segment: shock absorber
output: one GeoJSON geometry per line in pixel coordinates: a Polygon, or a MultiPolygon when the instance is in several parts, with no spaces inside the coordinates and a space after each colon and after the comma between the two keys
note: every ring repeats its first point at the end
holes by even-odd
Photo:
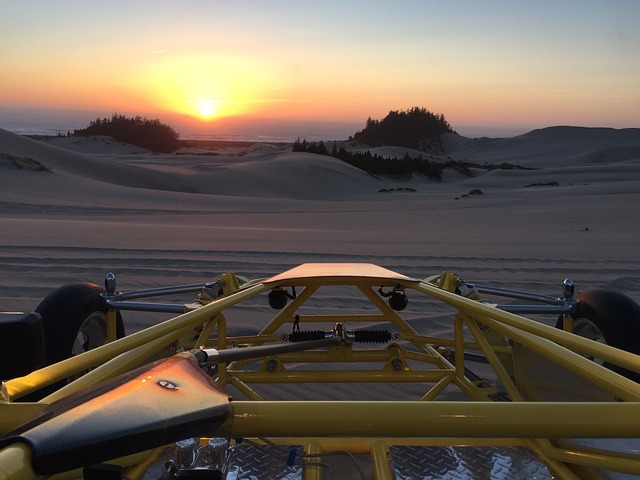
{"type": "MultiPolygon", "coordinates": [[[[362,343],[387,343],[394,337],[389,331],[382,329],[378,330],[372,329],[362,329],[353,331],[343,330],[345,337],[355,342],[362,343]]],[[[332,330],[334,331],[327,332],[320,330],[313,330],[293,331],[288,337],[288,341],[295,342],[323,339],[335,335],[336,329],[332,330]]]]}

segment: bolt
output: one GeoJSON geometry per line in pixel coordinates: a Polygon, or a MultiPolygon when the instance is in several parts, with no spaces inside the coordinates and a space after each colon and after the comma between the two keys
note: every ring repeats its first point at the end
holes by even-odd
{"type": "Polygon", "coordinates": [[[277,371],[276,370],[278,363],[276,360],[272,359],[267,361],[267,370],[271,372],[277,371]]]}
{"type": "Polygon", "coordinates": [[[396,358],[392,360],[391,364],[394,370],[398,371],[402,370],[403,364],[401,359],[396,358]]]}

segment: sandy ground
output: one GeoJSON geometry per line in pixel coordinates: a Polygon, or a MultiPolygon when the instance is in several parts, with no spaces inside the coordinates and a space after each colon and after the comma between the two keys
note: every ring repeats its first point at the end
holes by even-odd
{"type": "Polygon", "coordinates": [[[477,162],[521,164],[536,170],[475,171],[472,178],[448,171],[440,184],[420,177],[401,181],[374,177],[333,158],[291,152],[287,146],[262,144],[188,151],[180,155],[158,155],[102,137],[54,139],[45,143],[0,131],[0,310],[31,310],[50,289],[71,281],[90,281],[101,284],[105,272],[116,272],[122,289],[198,282],[230,270],[249,277],[271,275],[302,262],[342,261],[373,262],[411,276],[422,277],[453,269],[470,281],[558,294],[563,278],[571,276],[579,288],[602,287],[617,288],[640,302],[640,131],[554,127],[507,139],[446,138],[446,157],[477,162]],[[48,169],[35,171],[27,160],[34,160],[48,169]],[[473,189],[481,189],[482,195],[465,195],[473,189]]]}
{"type": "MultiPolygon", "coordinates": [[[[182,151],[180,155],[158,155],[102,137],[56,138],[43,143],[0,130],[0,311],[31,311],[49,291],[68,282],[87,281],[102,285],[106,272],[116,273],[120,290],[206,282],[229,270],[250,278],[268,277],[305,262],[370,262],[421,279],[446,270],[456,272],[470,282],[560,296],[563,279],[571,277],[579,290],[596,287],[615,288],[640,302],[640,129],[625,130],[554,127],[507,139],[469,139],[447,136],[443,157],[482,163],[510,162],[535,170],[476,170],[471,178],[448,170],[441,183],[417,177],[402,181],[375,177],[330,157],[291,152],[290,146],[262,144],[221,145],[182,151]],[[468,195],[474,188],[483,194],[468,195]]],[[[452,330],[452,312],[434,311],[415,317],[425,334],[452,330]]],[[[154,315],[126,312],[126,330],[132,332],[158,320],[154,315]]],[[[235,328],[246,333],[257,329],[267,321],[249,309],[235,328]]],[[[354,309],[347,294],[336,293],[336,303],[343,309],[354,309]]],[[[376,154],[404,155],[406,149],[390,147],[376,149],[376,154]]]]}
{"type": "MultiPolygon", "coordinates": [[[[472,178],[448,171],[440,183],[417,177],[401,180],[374,177],[333,158],[291,152],[290,147],[279,145],[227,145],[187,150],[178,155],[158,155],[102,137],[58,138],[43,143],[0,130],[0,311],[31,311],[51,289],[70,282],[85,281],[101,284],[107,271],[117,274],[119,290],[207,282],[227,270],[253,278],[267,277],[304,262],[372,262],[412,277],[423,278],[450,269],[470,282],[560,296],[562,281],[571,276],[579,290],[596,287],[616,289],[640,302],[640,129],[621,130],[554,127],[507,139],[468,139],[452,136],[445,139],[444,158],[486,163],[510,162],[535,170],[476,170],[472,178]],[[468,195],[476,188],[483,194],[468,195]]],[[[405,393],[398,389],[366,389],[348,384],[329,392],[323,385],[308,385],[298,392],[302,398],[365,398],[390,399],[405,393]]],[[[414,314],[414,325],[421,333],[438,335],[452,330],[453,312],[437,309],[414,314]]],[[[255,332],[264,321],[248,309],[240,321],[229,326],[231,334],[255,332]]],[[[158,320],[155,316],[126,312],[125,321],[129,333],[158,320]]],[[[335,308],[358,310],[346,293],[335,291],[335,308]]],[[[389,147],[374,150],[378,155],[403,156],[407,150],[389,147]]]]}

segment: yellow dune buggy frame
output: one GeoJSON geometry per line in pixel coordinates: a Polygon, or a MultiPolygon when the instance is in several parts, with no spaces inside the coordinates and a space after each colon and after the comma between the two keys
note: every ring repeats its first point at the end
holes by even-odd
{"type": "MultiPolygon", "coordinates": [[[[173,310],[177,307],[142,304],[132,300],[148,295],[174,293],[178,290],[150,291],[127,295],[115,292],[114,278],[109,276],[105,295],[109,343],[20,377],[3,382],[0,406],[0,434],[5,435],[0,454],[0,478],[34,479],[43,474],[65,479],[82,477],[83,456],[56,470],[55,454],[49,462],[55,466],[39,467],[33,443],[22,424],[38,425],[56,414],[46,414],[57,405],[65,405],[62,415],[73,416],[83,392],[93,392],[106,382],[116,389],[142,380],[128,372],[151,367],[146,378],[152,378],[163,359],[146,368],[151,359],[172,357],[215,380],[214,390],[194,386],[195,399],[176,400],[187,411],[202,403],[215,404],[225,411],[217,425],[191,426],[189,437],[226,439],[232,444],[248,438],[259,444],[300,445],[304,452],[300,473],[308,480],[327,478],[321,455],[334,450],[369,456],[372,474],[378,480],[397,478],[391,451],[394,446],[417,447],[528,447],[556,479],[605,478],[608,471],[640,476],[640,385],[604,366],[615,365],[640,374],[640,357],[535,321],[482,301],[478,289],[468,292],[460,278],[448,272],[427,280],[411,278],[372,264],[305,264],[268,279],[250,281],[227,273],[203,289],[195,302],[178,307],[185,313],[116,340],[116,310],[173,310]],[[269,400],[262,387],[281,383],[283,392],[294,383],[351,384],[411,384],[419,394],[411,400],[269,400]],[[454,313],[451,337],[442,338],[416,329],[402,315],[404,307],[418,295],[449,305],[454,313]],[[231,337],[226,332],[236,324],[232,317],[235,306],[266,297],[278,310],[259,333],[231,337]],[[350,288],[368,302],[362,313],[341,313],[340,309],[319,307],[322,291],[350,288]],[[481,356],[491,368],[494,382],[474,376],[467,367],[481,356]],[[19,399],[61,381],[64,385],[37,401],[25,402],[19,399]],[[300,330],[300,326],[315,325],[316,330],[300,330]],[[235,398],[229,401],[225,392],[232,391],[235,398]]],[[[118,466],[126,479],[143,478],[166,447],[142,440],[136,443],[135,451],[118,451],[119,458],[111,458],[108,445],[99,447],[108,456],[97,460],[118,466]]],[[[545,309],[564,316],[566,330],[571,331],[572,303],[569,297],[545,309]]],[[[72,421],[64,420],[64,429],[81,428],[72,421]]],[[[164,383],[183,388],[179,377],[164,383]]],[[[184,440],[174,432],[171,442],[184,440]]],[[[177,417],[185,412],[166,412],[177,417]]]]}

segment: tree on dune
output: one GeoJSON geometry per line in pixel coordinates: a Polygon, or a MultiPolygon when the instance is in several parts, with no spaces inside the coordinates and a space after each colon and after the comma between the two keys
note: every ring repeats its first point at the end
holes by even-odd
{"type": "Polygon", "coordinates": [[[401,146],[413,149],[428,150],[439,144],[439,137],[444,133],[456,133],[446,120],[443,114],[435,114],[422,107],[414,107],[406,111],[391,111],[383,120],[374,120],[370,116],[367,120],[365,128],[354,135],[352,139],[373,147],[388,145],[401,146]]]}
{"type": "Polygon", "coordinates": [[[158,152],[166,153],[173,152],[181,146],[178,133],[170,126],[162,123],[157,119],[150,120],[139,116],[129,118],[123,115],[113,114],[110,120],[106,118],[102,119],[98,118],[90,123],[88,127],[78,130],[74,130],[74,136],[104,135],[110,136],[119,141],[129,143],[158,152]]]}

